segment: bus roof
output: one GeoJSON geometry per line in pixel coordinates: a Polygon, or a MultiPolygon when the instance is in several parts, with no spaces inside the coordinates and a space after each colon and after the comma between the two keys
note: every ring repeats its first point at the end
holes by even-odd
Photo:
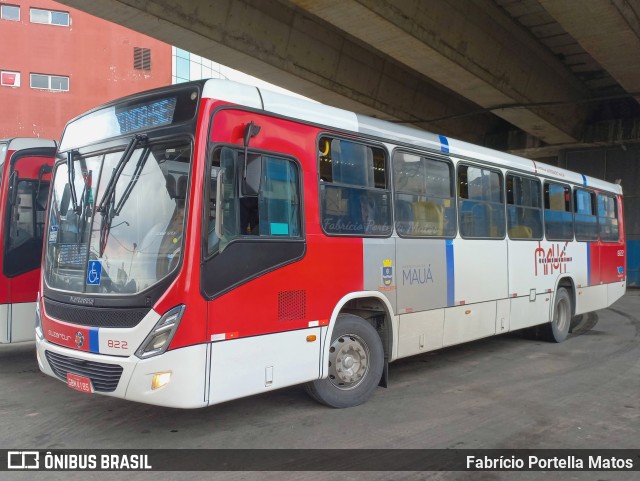
{"type": "Polygon", "coordinates": [[[204,85],[202,97],[216,99],[273,113],[285,117],[331,128],[371,136],[379,139],[445,153],[454,157],[479,160],[534,175],[540,175],[571,183],[622,194],[622,186],[561,168],[461,141],[416,128],[397,124],[297,97],[270,91],[265,89],[221,79],[209,79],[204,85]]]}
{"type": "Polygon", "coordinates": [[[50,139],[34,138],[9,138],[5,139],[0,139],[0,143],[7,143],[7,149],[15,151],[24,149],[28,148],[49,147],[56,147],[57,145],[55,141],[50,139]]]}

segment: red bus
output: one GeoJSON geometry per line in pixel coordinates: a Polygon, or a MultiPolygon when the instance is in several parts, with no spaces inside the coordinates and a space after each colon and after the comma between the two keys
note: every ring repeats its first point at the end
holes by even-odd
{"type": "Polygon", "coordinates": [[[36,332],[40,370],[75,389],[159,405],[188,408],[201,407],[304,382],[313,398],[333,407],[348,407],[367,401],[379,384],[386,385],[389,363],[402,357],[524,328],[556,343],[566,339],[572,317],[608,306],[624,294],[627,275],[621,186],[441,136],[245,85],[219,80],[207,80],[149,91],[103,105],[69,122],[62,137],[52,183],[36,332]]]}
{"type": "Polygon", "coordinates": [[[14,138],[12,139],[0,139],[0,218],[2,222],[0,229],[0,240],[2,247],[0,258],[0,343],[8,343],[34,340],[33,328],[37,293],[39,288],[40,272],[46,205],[49,193],[49,183],[57,144],[52,140],[32,138],[14,138]]]}

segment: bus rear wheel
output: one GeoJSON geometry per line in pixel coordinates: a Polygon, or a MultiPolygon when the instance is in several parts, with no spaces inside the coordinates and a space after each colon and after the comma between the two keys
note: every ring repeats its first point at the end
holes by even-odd
{"type": "Polygon", "coordinates": [[[540,333],[542,338],[547,341],[559,343],[564,341],[568,334],[572,316],[572,311],[571,298],[565,287],[560,287],[557,291],[554,300],[553,316],[551,322],[542,326],[540,333]]]}
{"type": "Polygon", "coordinates": [[[343,408],[356,406],[364,403],[369,399],[377,387],[383,372],[384,360],[384,352],[381,340],[375,328],[361,317],[349,314],[343,314],[338,317],[332,336],[331,345],[329,351],[329,377],[310,382],[306,385],[306,389],[310,396],[319,402],[334,408],[343,408]]]}

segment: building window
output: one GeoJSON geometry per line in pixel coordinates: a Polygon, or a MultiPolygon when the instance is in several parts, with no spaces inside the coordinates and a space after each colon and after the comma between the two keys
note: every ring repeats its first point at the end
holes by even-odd
{"type": "Polygon", "coordinates": [[[150,71],[151,69],[151,49],[147,48],[134,47],[134,69],[150,71]]]}
{"type": "Polygon", "coordinates": [[[5,20],[16,21],[20,21],[20,7],[13,5],[2,5],[0,8],[0,18],[5,20]]]}
{"type": "Polygon", "coordinates": [[[69,91],[69,78],[64,76],[60,76],[41,74],[32,74],[30,76],[30,87],[34,89],[43,89],[55,91],[69,91]]]}
{"type": "Polygon", "coordinates": [[[54,11],[34,8],[30,8],[30,22],[35,23],[46,24],[62,26],[70,26],[70,17],[68,12],[54,11]]]}
{"type": "Polygon", "coordinates": [[[0,71],[0,85],[4,86],[15,87],[20,87],[20,73],[12,71],[0,71]]]}

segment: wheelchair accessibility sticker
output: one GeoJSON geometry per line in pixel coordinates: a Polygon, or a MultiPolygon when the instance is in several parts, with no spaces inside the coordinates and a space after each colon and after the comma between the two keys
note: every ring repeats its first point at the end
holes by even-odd
{"type": "Polygon", "coordinates": [[[88,262],[87,277],[87,285],[100,285],[102,266],[100,260],[91,260],[88,262]]]}

